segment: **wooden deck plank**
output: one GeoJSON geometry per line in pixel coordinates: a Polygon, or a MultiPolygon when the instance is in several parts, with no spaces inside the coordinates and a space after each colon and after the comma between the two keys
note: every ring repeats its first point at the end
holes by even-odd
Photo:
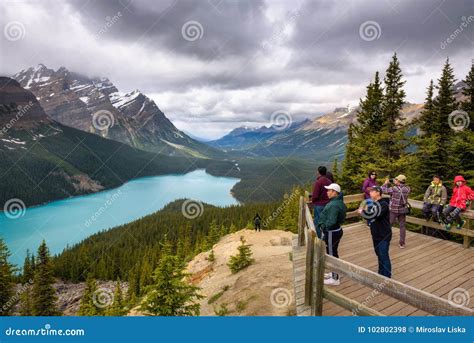
{"type": "MultiPolygon", "coordinates": [[[[460,287],[465,289],[472,294],[474,290],[474,249],[465,249],[461,244],[413,232],[407,230],[407,249],[398,249],[398,238],[399,232],[398,228],[393,228],[393,236],[390,250],[393,274],[393,278],[446,299],[450,291],[460,287]]],[[[426,313],[383,294],[371,295],[372,290],[342,276],[341,285],[331,288],[352,299],[360,302],[387,315],[428,315],[426,313]]],[[[368,269],[377,270],[377,261],[373,248],[369,229],[363,222],[359,224],[351,224],[349,231],[345,229],[340,248],[340,258],[368,269]]],[[[297,266],[294,277],[299,278],[297,286],[299,291],[298,295],[303,301],[303,305],[298,312],[308,314],[308,308],[304,309],[304,291],[304,267],[302,271],[300,266],[304,266],[306,255],[306,247],[294,247],[293,261],[297,266]],[[303,274],[302,280],[299,274],[303,274]]],[[[352,315],[351,312],[325,300],[323,308],[323,315],[352,315]]],[[[474,308],[474,302],[472,301],[467,307],[474,308]]]]}

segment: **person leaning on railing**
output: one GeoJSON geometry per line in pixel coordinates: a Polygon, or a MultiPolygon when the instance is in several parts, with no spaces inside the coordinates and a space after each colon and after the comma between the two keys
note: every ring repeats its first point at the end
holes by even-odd
{"type": "MultiPolygon", "coordinates": [[[[326,250],[327,254],[338,258],[338,247],[343,234],[342,225],[345,219],[347,208],[343,201],[343,194],[339,185],[335,183],[333,183],[328,186],[323,186],[327,191],[327,195],[329,199],[328,204],[323,209],[320,215],[318,223],[318,227],[326,244],[326,250]]],[[[340,285],[339,275],[334,272],[325,274],[326,280],[323,282],[327,285],[340,285]]]]}
{"type": "Polygon", "coordinates": [[[374,249],[378,259],[378,273],[389,278],[391,277],[392,268],[389,253],[390,242],[392,237],[392,231],[390,221],[389,200],[382,197],[382,188],[378,186],[375,186],[370,188],[369,194],[373,202],[369,208],[359,208],[357,212],[365,219],[368,221],[372,237],[374,249]]]}

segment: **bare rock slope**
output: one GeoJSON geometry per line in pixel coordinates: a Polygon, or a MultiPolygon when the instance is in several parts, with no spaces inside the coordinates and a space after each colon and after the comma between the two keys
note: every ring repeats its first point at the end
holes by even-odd
{"type": "Polygon", "coordinates": [[[266,230],[259,232],[251,230],[242,230],[223,237],[213,248],[215,259],[212,263],[208,260],[210,251],[199,254],[188,264],[188,272],[192,275],[191,282],[201,288],[200,293],[206,297],[201,300],[201,315],[208,316],[213,316],[217,314],[237,316],[280,316],[295,315],[295,306],[292,275],[291,248],[292,233],[278,230],[266,230]],[[255,260],[252,265],[232,275],[227,263],[232,255],[236,255],[241,235],[250,246],[255,260]]]}

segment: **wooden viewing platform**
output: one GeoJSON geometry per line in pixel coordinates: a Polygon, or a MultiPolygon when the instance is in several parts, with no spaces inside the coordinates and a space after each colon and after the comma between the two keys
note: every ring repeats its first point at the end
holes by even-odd
{"type": "MultiPolygon", "coordinates": [[[[300,202],[299,235],[295,236],[293,242],[293,266],[297,316],[320,315],[331,316],[364,315],[381,315],[400,316],[423,315],[474,315],[474,250],[462,244],[425,235],[407,230],[406,249],[398,248],[399,229],[394,227],[390,250],[392,266],[392,280],[376,274],[378,263],[374,250],[370,230],[364,221],[343,226],[344,232],[339,248],[339,260],[325,254],[325,244],[312,233],[314,226],[306,200],[301,197],[300,202]],[[338,271],[341,278],[341,284],[337,286],[323,286],[324,272],[338,271]]],[[[462,230],[463,236],[471,237],[472,231],[469,227],[462,230]]],[[[345,197],[345,202],[357,201],[359,195],[345,197]]],[[[470,218],[473,211],[468,211],[465,218],[470,218]]],[[[354,217],[353,213],[349,212],[347,217],[354,217]]],[[[453,227],[452,232],[458,231],[453,227]]]]}

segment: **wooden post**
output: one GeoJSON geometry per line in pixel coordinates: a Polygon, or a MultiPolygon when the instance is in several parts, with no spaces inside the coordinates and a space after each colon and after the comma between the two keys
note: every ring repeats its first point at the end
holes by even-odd
{"type": "Polygon", "coordinates": [[[312,288],[313,284],[313,277],[314,255],[314,249],[315,233],[311,229],[308,234],[308,239],[307,243],[306,256],[305,280],[305,306],[311,306],[312,302],[312,298],[313,292],[312,288]]]}
{"type": "Polygon", "coordinates": [[[317,316],[322,316],[323,308],[324,273],[325,267],[325,244],[322,240],[318,239],[314,242],[315,257],[314,255],[314,268],[315,268],[313,280],[313,303],[311,309],[311,314],[317,316]]]}
{"type": "Polygon", "coordinates": [[[305,217],[305,201],[303,196],[300,196],[299,206],[298,225],[298,246],[304,246],[305,242],[305,222],[306,224],[305,217]]]}
{"type": "MultiPolygon", "coordinates": [[[[463,240],[463,247],[465,248],[469,248],[471,244],[471,237],[467,235],[464,235],[463,240]]],[[[465,228],[466,230],[470,230],[471,228],[471,219],[467,218],[466,219],[466,224],[465,228]]],[[[472,209],[472,203],[469,207],[469,209],[472,209]]]]}

